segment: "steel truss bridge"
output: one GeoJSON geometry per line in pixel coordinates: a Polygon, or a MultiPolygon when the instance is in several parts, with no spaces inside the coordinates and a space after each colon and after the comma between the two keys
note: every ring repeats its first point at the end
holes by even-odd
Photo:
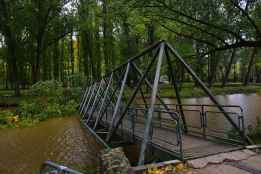
{"type": "Polygon", "coordinates": [[[176,158],[183,160],[195,158],[243,148],[245,144],[250,144],[251,140],[245,134],[243,111],[241,106],[223,105],[218,102],[207,87],[180,55],[167,41],[159,41],[143,51],[106,75],[101,79],[88,84],[84,90],[80,105],[80,109],[81,121],[90,131],[105,147],[109,148],[130,143],[138,144],[139,150],[139,155],[138,166],[148,162],[150,157],[154,152],[154,157],[159,153],[164,154],[163,157],[176,158]],[[186,70],[197,86],[202,89],[214,105],[194,104],[195,105],[182,104],[180,93],[180,89],[182,85],[177,76],[179,69],[186,70]],[[176,99],[176,103],[170,103],[168,98],[161,97],[162,92],[162,88],[173,89],[176,99]],[[167,82],[162,79],[165,76],[171,77],[167,82]]]}

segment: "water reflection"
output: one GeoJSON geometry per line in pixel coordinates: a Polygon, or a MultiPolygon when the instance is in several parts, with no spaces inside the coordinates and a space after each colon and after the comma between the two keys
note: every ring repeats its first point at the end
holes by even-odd
{"type": "MultiPolygon", "coordinates": [[[[233,94],[231,95],[220,95],[216,96],[216,98],[220,104],[225,105],[238,105],[242,107],[244,111],[244,115],[245,123],[246,126],[252,124],[250,125],[255,125],[256,123],[256,118],[260,118],[261,120],[261,96],[257,94],[233,94]]],[[[182,100],[182,103],[187,104],[213,104],[209,98],[207,97],[202,97],[198,98],[187,98],[182,100]]],[[[175,103],[177,102],[173,99],[166,99],[164,100],[168,103],[175,103]]],[[[215,120],[214,119],[213,124],[219,124],[219,122],[215,120]]]]}

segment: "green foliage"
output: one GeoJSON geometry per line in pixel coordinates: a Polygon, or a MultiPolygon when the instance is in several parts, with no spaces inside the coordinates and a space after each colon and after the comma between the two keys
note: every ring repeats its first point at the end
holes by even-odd
{"type": "Polygon", "coordinates": [[[63,112],[64,115],[71,115],[75,113],[78,106],[78,102],[77,104],[75,100],[70,100],[68,103],[62,106],[63,108],[62,112],[63,112]]]}
{"type": "Polygon", "coordinates": [[[68,76],[68,81],[70,81],[70,86],[73,87],[82,87],[84,85],[86,77],[82,74],[80,73],[76,73],[78,74],[75,74],[68,76]]]}
{"type": "Polygon", "coordinates": [[[54,80],[49,80],[51,81],[40,81],[33,85],[32,86],[29,91],[29,94],[36,96],[57,96],[62,95],[63,92],[62,83],[54,80]]]}
{"type": "Polygon", "coordinates": [[[3,110],[4,111],[0,111],[0,125],[8,125],[9,123],[9,117],[13,116],[14,115],[11,111],[7,111],[3,110]]]}
{"type": "Polygon", "coordinates": [[[33,99],[29,100],[25,100],[20,103],[19,109],[22,116],[23,117],[33,117],[38,114],[44,109],[44,105],[40,101],[39,99],[33,99]]]}
{"type": "Polygon", "coordinates": [[[44,120],[51,117],[68,116],[76,113],[79,97],[80,99],[81,89],[79,88],[63,88],[60,82],[54,81],[41,81],[32,86],[32,88],[27,92],[31,95],[36,96],[29,99],[24,100],[20,103],[19,110],[21,118],[29,118],[39,120],[44,120]]]}
{"type": "Polygon", "coordinates": [[[38,98],[30,100],[26,100],[22,102],[21,101],[20,109],[21,117],[24,118],[31,118],[35,119],[44,120],[51,117],[68,116],[73,114],[76,113],[78,105],[74,100],[69,100],[68,102],[62,103],[54,97],[51,97],[47,98],[38,98]]]}

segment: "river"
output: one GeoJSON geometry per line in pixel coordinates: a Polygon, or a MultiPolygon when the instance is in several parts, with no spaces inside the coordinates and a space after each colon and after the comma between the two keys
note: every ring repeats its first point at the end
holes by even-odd
{"type": "MultiPolygon", "coordinates": [[[[4,129],[0,131],[0,174],[35,174],[40,167],[43,161],[50,160],[76,169],[81,168],[94,167],[98,162],[98,154],[101,149],[94,139],[85,129],[81,127],[78,117],[67,117],[65,118],[55,118],[42,122],[34,127],[28,128],[4,129]]],[[[255,125],[257,117],[261,118],[261,95],[253,94],[235,94],[231,95],[220,95],[216,97],[219,102],[224,105],[238,105],[243,106],[246,125],[250,124],[255,125]]],[[[183,99],[182,102],[186,104],[212,104],[208,97],[201,97],[199,98],[191,98],[183,99]]],[[[175,99],[165,99],[166,102],[171,103],[175,103],[175,99]]],[[[219,125],[224,126],[222,122],[219,125]]]]}
{"type": "Polygon", "coordinates": [[[50,160],[73,168],[80,169],[91,167],[97,165],[98,158],[97,158],[100,148],[93,137],[86,133],[86,129],[82,128],[77,117],[67,117],[63,118],[58,118],[50,119],[41,123],[34,127],[28,128],[4,129],[0,131],[0,174],[36,174],[44,160],[50,160]]]}
{"type": "MultiPolygon", "coordinates": [[[[261,119],[261,95],[257,94],[233,94],[229,95],[219,95],[215,96],[215,97],[220,104],[225,105],[238,105],[242,107],[244,112],[243,111],[245,123],[246,126],[251,125],[256,125],[256,119],[259,118],[261,119]]],[[[207,97],[200,97],[198,98],[186,98],[182,100],[183,105],[184,104],[213,104],[209,98],[207,97]]],[[[175,103],[177,102],[173,99],[166,99],[167,104],[168,103],[175,103]]]]}

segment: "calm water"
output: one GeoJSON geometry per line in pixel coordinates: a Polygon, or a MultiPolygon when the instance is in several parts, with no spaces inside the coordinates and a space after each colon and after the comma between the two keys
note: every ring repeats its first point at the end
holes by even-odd
{"type": "MultiPolygon", "coordinates": [[[[256,125],[256,122],[257,118],[261,118],[261,95],[255,94],[233,94],[231,95],[220,95],[216,96],[216,98],[220,104],[225,105],[238,105],[242,107],[244,111],[244,116],[245,124],[246,128],[249,125],[256,125]]],[[[210,126],[216,125],[215,126],[220,128],[226,126],[226,123],[230,125],[228,122],[224,123],[225,121],[224,117],[220,114],[208,114],[209,116],[209,122],[210,126]]],[[[182,102],[184,104],[213,104],[209,98],[207,97],[201,97],[197,98],[191,98],[183,99],[182,102]]],[[[187,118],[193,126],[194,125],[200,125],[199,114],[200,113],[190,112],[185,112],[185,113],[188,118],[187,118]]],[[[175,103],[177,102],[173,99],[164,98],[165,102],[171,104],[171,103],[175,103]]],[[[236,110],[231,110],[227,109],[230,111],[234,111],[236,110]]]]}
{"type": "MultiPolygon", "coordinates": [[[[0,130],[0,174],[35,174],[44,160],[50,160],[74,168],[86,168],[97,164],[100,148],[93,137],[86,133],[85,129],[81,128],[79,121],[76,117],[70,117],[66,118],[58,118],[49,120],[41,123],[35,127],[31,128],[15,129],[6,129],[0,130]]],[[[232,94],[234,95],[216,96],[216,97],[219,102],[224,105],[239,105],[243,107],[245,117],[246,125],[252,124],[256,124],[256,117],[261,118],[261,96],[256,94],[251,94],[247,95],[243,94],[232,94]]],[[[183,103],[190,104],[212,104],[210,100],[206,97],[199,98],[195,98],[183,99],[183,103]]],[[[224,117],[220,121],[214,117],[210,120],[212,125],[219,125],[220,127],[224,127],[224,117]]],[[[200,123],[197,115],[188,113],[189,118],[188,119],[195,124],[200,123]]],[[[166,102],[171,103],[175,103],[175,100],[171,99],[165,99],[166,102]]]]}
{"type": "Polygon", "coordinates": [[[86,134],[86,130],[81,127],[77,117],[70,117],[66,118],[58,118],[49,120],[41,123],[35,127],[31,128],[15,129],[6,129],[0,130],[0,174],[36,174],[43,161],[50,160],[74,168],[84,168],[93,166],[97,164],[97,155],[100,149],[99,146],[90,135],[86,134]]]}

